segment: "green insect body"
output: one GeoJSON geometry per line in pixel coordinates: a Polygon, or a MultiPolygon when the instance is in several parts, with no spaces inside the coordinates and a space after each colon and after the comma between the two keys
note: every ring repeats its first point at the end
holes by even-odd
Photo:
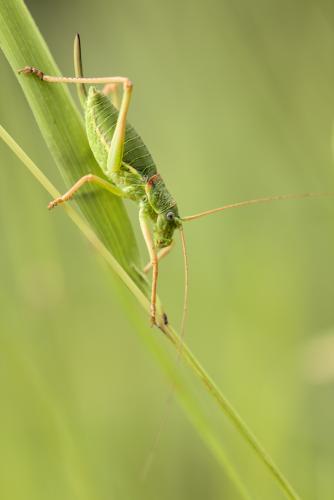
{"type": "Polygon", "coordinates": [[[156,247],[161,248],[169,246],[172,242],[174,230],[180,226],[178,210],[176,203],[158,172],[154,161],[145,144],[132,125],[127,122],[125,136],[122,161],[120,169],[115,172],[108,169],[108,159],[112,140],[116,126],[119,112],[108,97],[94,87],[89,87],[85,108],[85,118],[87,135],[90,146],[95,157],[102,170],[111,182],[123,192],[124,196],[138,203],[142,211],[148,215],[154,224],[153,234],[156,247]]]}

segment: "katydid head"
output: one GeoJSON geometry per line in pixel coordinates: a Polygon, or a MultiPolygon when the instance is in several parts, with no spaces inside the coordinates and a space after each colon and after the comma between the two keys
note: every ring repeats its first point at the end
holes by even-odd
{"type": "Polygon", "coordinates": [[[174,206],[168,209],[164,212],[158,214],[154,227],[153,232],[154,243],[157,248],[162,248],[170,246],[173,240],[173,236],[175,229],[180,228],[181,222],[179,217],[178,210],[176,204],[174,206]]]}
{"type": "Polygon", "coordinates": [[[181,221],[178,213],[178,209],[175,201],[168,191],[164,182],[159,174],[155,174],[146,181],[145,190],[148,202],[152,210],[156,215],[153,233],[155,248],[163,248],[168,247],[172,243],[174,231],[181,226],[181,221]]]}

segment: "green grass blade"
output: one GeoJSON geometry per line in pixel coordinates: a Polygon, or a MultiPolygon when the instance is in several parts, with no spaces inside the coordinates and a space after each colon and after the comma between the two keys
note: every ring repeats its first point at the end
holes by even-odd
{"type": "MultiPolygon", "coordinates": [[[[89,146],[83,125],[83,121],[66,86],[62,85],[47,85],[35,78],[30,78],[25,75],[18,75],[17,70],[27,65],[31,65],[41,68],[49,74],[60,75],[59,70],[29,12],[21,0],[0,0],[0,45],[8,61],[16,75],[31,108],[44,139],[68,187],[82,176],[91,172],[101,176],[101,171],[94,158],[89,146]]],[[[81,210],[101,240],[127,272],[141,285],[142,279],[137,274],[135,269],[140,267],[139,254],[133,231],[122,200],[99,189],[93,203],[83,197],[79,198],[77,202],[81,210]]],[[[93,188],[87,187],[88,193],[93,188]]],[[[69,56],[71,51],[69,46],[69,56]]]]}
{"type": "MultiPolygon", "coordinates": [[[[251,500],[242,482],[237,473],[229,462],[220,444],[213,435],[209,425],[206,421],[195,402],[185,388],[180,378],[175,371],[175,365],[161,352],[156,349],[155,354],[159,356],[159,359],[175,385],[182,405],[193,425],[197,429],[203,440],[223,467],[240,494],[241,498],[251,500]]],[[[99,254],[105,259],[112,269],[130,290],[147,312],[148,315],[150,310],[148,300],[127,274],[108,250],[97,237],[90,227],[76,211],[71,205],[65,204],[62,208],[66,211],[68,215],[78,228],[90,242],[99,254]]],[[[48,179],[0,124],[0,137],[18,157],[36,179],[53,198],[59,196],[59,192],[48,179]]],[[[176,335],[173,342],[180,342],[176,335]]],[[[175,333],[171,330],[168,335],[175,335],[175,333]]],[[[152,342],[147,343],[152,350],[152,342]]],[[[147,335],[143,340],[147,340],[147,335]]]]}
{"type": "MultiPolygon", "coordinates": [[[[285,493],[287,497],[293,500],[298,500],[299,497],[283,474],[228,400],[222,393],[187,346],[181,342],[180,338],[171,325],[165,326],[160,316],[159,321],[161,329],[176,348],[178,353],[188,364],[194,373],[201,381],[240,434],[251,447],[270,472],[285,493]]],[[[64,208],[72,220],[86,237],[97,251],[106,261],[117,275],[131,291],[143,308],[149,313],[150,307],[148,299],[132,280],[109,251],[79,214],[67,203],[64,208]]],[[[58,196],[58,191],[34,163],[17,144],[5,130],[0,125],[0,136],[30,171],[34,176],[52,196],[58,196]]],[[[211,433],[210,435],[203,426],[203,438],[218,457],[220,462],[224,464],[223,453],[217,454],[217,449],[213,449],[211,433]]],[[[191,417],[199,430],[202,429],[197,418],[191,417]]],[[[190,408],[185,402],[187,398],[181,394],[185,407],[190,408]]],[[[234,473],[229,476],[234,478],[234,473]]]]}

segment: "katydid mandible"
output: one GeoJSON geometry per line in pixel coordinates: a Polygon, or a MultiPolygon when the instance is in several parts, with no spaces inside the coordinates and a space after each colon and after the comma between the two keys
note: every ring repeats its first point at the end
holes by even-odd
{"type": "Polygon", "coordinates": [[[250,200],[224,206],[186,217],[181,217],[175,200],[169,192],[146,145],[127,119],[133,86],[132,82],[125,76],[87,78],[83,77],[80,39],[77,33],[74,44],[74,57],[75,77],[52,76],[44,74],[41,70],[31,66],[27,66],[19,70],[19,73],[32,74],[47,83],[67,83],[76,84],[80,100],[85,112],[86,131],[89,144],[100,167],[107,179],[91,174],[83,176],[62,196],[50,202],[47,208],[51,209],[71,199],[78,190],[86,183],[93,183],[117,196],[134,200],[139,206],[139,220],[141,229],[147,248],[150,260],[144,271],[146,272],[152,267],[152,279],[150,308],[151,324],[156,324],[156,304],[159,260],[168,254],[172,247],[174,230],[180,230],[185,263],[187,268],[184,236],[182,223],[231,208],[237,208],[249,205],[287,199],[299,199],[320,196],[332,195],[334,193],[306,193],[294,195],[281,195],[250,200]],[[102,91],[91,85],[87,91],[85,84],[95,85],[104,84],[102,91]],[[118,102],[118,86],[123,88],[121,103],[118,102]],[[153,222],[153,235],[150,229],[150,222],[153,222]]]}

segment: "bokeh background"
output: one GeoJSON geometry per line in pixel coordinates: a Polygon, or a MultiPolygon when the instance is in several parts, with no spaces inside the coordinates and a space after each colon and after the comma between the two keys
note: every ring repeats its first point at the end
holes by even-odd
{"type": "MultiPolygon", "coordinates": [[[[239,499],[240,495],[174,400],[149,476],[143,483],[140,474],[158,429],[169,384],[160,366],[136,332],[110,273],[61,210],[51,217],[45,208],[49,198],[6,147],[0,143],[0,238],[0,496],[9,500],[124,499],[239,499]]],[[[271,194],[334,190],[333,154],[331,145],[334,110],[334,7],[329,1],[263,0],[152,1],[77,0],[50,2],[31,0],[27,3],[63,73],[72,76],[72,45],[75,32],[81,33],[85,71],[90,77],[124,73],[136,83],[130,118],[147,143],[183,215],[228,203],[271,194]]],[[[207,218],[186,226],[191,278],[187,342],[295,486],[302,498],[328,500],[334,497],[334,336],[333,199],[326,198],[251,207],[207,218]]],[[[0,120],[61,190],[65,189],[13,74],[1,55],[0,120]]],[[[193,384],[197,397],[226,453],[254,499],[283,498],[267,472],[199,386],[193,384]]],[[[160,294],[174,324],[179,320],[182,304],[182,261],[179,245],[161,267],[160,294]]],[[[128,204],[143,252],[143,263],[147,256],[138,230],[136,206],[128,204]]],[[[141,316],[147,336],[155,335],[141,316]]]]}

